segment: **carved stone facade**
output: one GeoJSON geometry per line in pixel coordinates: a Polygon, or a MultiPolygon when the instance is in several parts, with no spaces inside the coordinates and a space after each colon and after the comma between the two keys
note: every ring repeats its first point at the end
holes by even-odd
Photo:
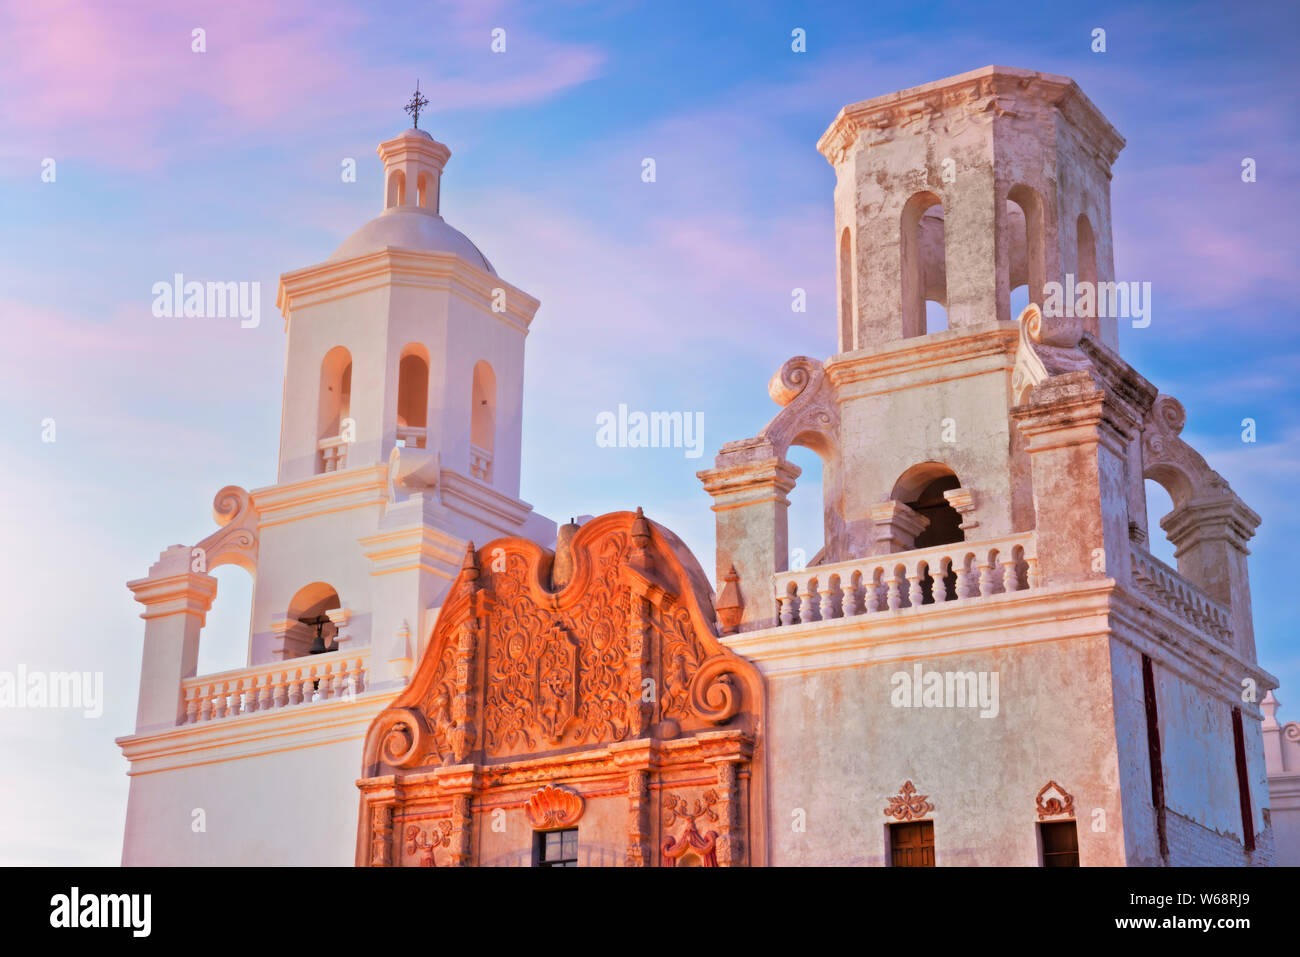
{"type": "Polygon", "coordinates": [[[755,668],[720,644],[710,590],[697,565],[673,535],[638,512],[603,515],[581,527],[570,543],[572,578],[563,588],[552,589],[553,554],[522,538],[502,539],[468,551],[411,684],[375,720],[366,739],[357,856],[358,865],[528,864],[536,832],[577,827],[581,862],[643,866],[681,862],[683,854],[720,867],[761,863],[761,843],[746,840],[761,818],[761,686],[755,668]],[[710,821],[708,835],[674,825],[699,818],[710,821]]]}

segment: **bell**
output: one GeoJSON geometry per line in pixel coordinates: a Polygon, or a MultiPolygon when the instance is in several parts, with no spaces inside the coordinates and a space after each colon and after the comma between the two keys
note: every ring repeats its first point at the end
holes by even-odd
{"type": "Polygon", "coordinates": [[[332,650],[326,646],[323,636],[323,627],[330,622],[329,616],[321,615],[310,619],[299,619],[303,624],[315,626],[315,634],[313,642],[308,651],[309,655],[321,654],[332,650]]]}

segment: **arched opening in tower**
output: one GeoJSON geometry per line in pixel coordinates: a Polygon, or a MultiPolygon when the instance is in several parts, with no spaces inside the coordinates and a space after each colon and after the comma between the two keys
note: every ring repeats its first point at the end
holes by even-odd
{"type": "Polygon", "coordinates": [[[944,215],[941,199],[935,193],[924,191],[913,195],[903,207],[901,230],[902,235],[901,252],[903,337],[912,337],[946,330],[949,326],[946,278],[946,246],[944,215]]]}

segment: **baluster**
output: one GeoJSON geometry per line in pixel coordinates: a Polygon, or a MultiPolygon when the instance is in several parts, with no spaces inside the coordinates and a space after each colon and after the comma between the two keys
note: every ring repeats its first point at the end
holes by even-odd
{"type": "Polygon", "coordinates": [[[1002,570],[1002,592],[1013,592],[1019,590],[1019,584],[1016,569],[1017,560],[1013,557],[1008,557],[1001,562],[1002,570]]]}
{"type": "Polygon", "coordinates": [[[866,613],[873,613],[880,610],[880,592],[881,584],[875,580],[875,569],[863,574],[863,584],[866,601],[866,613]]]}
{"type": "Polygon", "coordinates": [[[327,700],[332,697],[334,676],[332,663],[327,663],[319,679],[318,689],[321,700],[327,700]]]}
{"type": "Polygon", "coordinates": [[[816,620],[816,605],[814,601],[813,580],[809,579],[804,582],[803,589],[799,594],[798,614],[800,623],[808,623],[816,620]]]}
{"type": "Polygon", "coordinates": [[[778,598],[780,607],[780,624],[783,626],[789,626],[793,624],[794,620],[794,610],[793,605],[795,598],[788,593],[778,598]]]}
{"type": "Polygon", "coordinates": [[[829,581],[821,592],[821,599],[819,611],[819,618],[824,621],[832,619],[834,617],[834,602],[835,592],[843,589],[842,579],[836,579],[840,584],[839,590],[832,588],[829,581]]]}
{"type": "Polygon", "coordinates": [[[306,674],[302,681],[301,694],[302,703],[309,704],[313,701],[314,691],[314,675],[316,670],[314,666],[306,668],[306,674]]]}
{"type": "Polygon", "coordinates": [[[212,710],[211,687],[206,684],[198,686],[197,692],[199,696],[200,704],[200,720],[206,721],[211,719],[212,710]]]}
{"type": "Polygon", "coordinates": [[[260,683],[260,687],[258,697],[258,711],[264,711],[269,710],[272,706],[273,685],[274,677],[269,673],[264,676],[260,683]]]}
{"type": "Polygon", "coordinates": [[[198,689],[195,685],[187,689],[185,716],[182,723],[193,724],[198,720],[198,710],[199,706],[198,697],[198,689]]]}
{"type": "Polygon", "coordinates": [[[972,564],[968,566],[964,559],[957,570],[958,577],[956,586],[958,599],[968,599],[978,594],[977,573],[972,564]]]}
{"type": "Polygon", "coordinates": [[[978,567],[979,568],[978,589],[980,597],[984,597],[994,594],[994,585],[993,565],[986,560],[980,563],[978,567]]]}
{"type": "Polygon", "coordinates": [[[889,571],[889,577],[886,584],[886,591],[887,607],[891,610],[895,610],[901,607],[900,585],[898,573],[896,569],[889,571]]]}
{"type": "Polygon", "coordinates": [[[227,684],[221,683],[216,693],[214,704],[214,718],[220,719],[225,717],[227,708],[227,684]]]}
{"type": "Polygon", "coordinates": [[[287,673],[281,672],[278,680],[272,674],[273,688],[273,707],[278,709],[286,706],[288,700],[287,681],[287,673]]]}
{"type": "Polygon", "coordinates": [[[841,605],[841,617],[851,617],[861,613],[858,605],[856,589],[853,584],[853,577],[851,574],[840,579],[841,605]]]}
{"type": "Polygon", "coordinates": [[[935,564],[931,566],[930,573],[932,584],[931,594],[934,603],[938,604],[948,601],[948,594],[947,577],[952,566],[952,560],[945,556],[937,561],[937,572],[935,564]]]}
{"type": "Polygon", "coordinates": [[[362,658],[356,658],[354,666],[353,673],[355,680],[355,684],[354,693],[360,694],[364,689],[367,676],[364,670],[362,658]]]}
{"type": "Polygon", "coordinates": [[[910,607],[917,608],[921,606],[924,598],[923,581],[923,576],[921,572],[922,561],[918,560],[912,565],[911,573],[906,576],[909,584],[908,595],[908,603],[910,607]]]}
{"type": "Polygon", "coordinates": [[[229,717],[234,717],[242,713],[243,680],[236,680],[231,682],[232,688],[232,692],[228,714],[229,717]]]}
{"type": "Polygon", "coordinates": [[[1041,581],[1039,571],[1038,560],[1036,556],[1026,557],[1026,562],[1028,566],[1027,580],[1029,589],[1036,589],[1040,587],[1041,581]]]}
{"type": "Polygon", "coordinates": [[[297,669],[288,683],[288,704],[292,706],[300,704],[303,701],[301,675],[302,677],[302,669],[297,669]]]}

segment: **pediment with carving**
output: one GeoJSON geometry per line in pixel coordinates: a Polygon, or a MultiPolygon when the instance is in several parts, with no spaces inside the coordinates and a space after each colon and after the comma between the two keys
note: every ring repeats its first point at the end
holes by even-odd
{"type": "Polygon", "coordinates": [[[584,525],[573,539],[574,578],[558,592],[550,589],[551,553],[522,538],[501,539],[470,552],[448,594],[433,633],[409,687],[372,723],[364,762],[369,774],[496,761],[644,738],[669,739],[722,727],[751,727],[761,684],[752,666],[718,642],[709,586],[698,566],[686,567],[681,544],[671,533],[633,512],[606,515],[584,525]]]}

